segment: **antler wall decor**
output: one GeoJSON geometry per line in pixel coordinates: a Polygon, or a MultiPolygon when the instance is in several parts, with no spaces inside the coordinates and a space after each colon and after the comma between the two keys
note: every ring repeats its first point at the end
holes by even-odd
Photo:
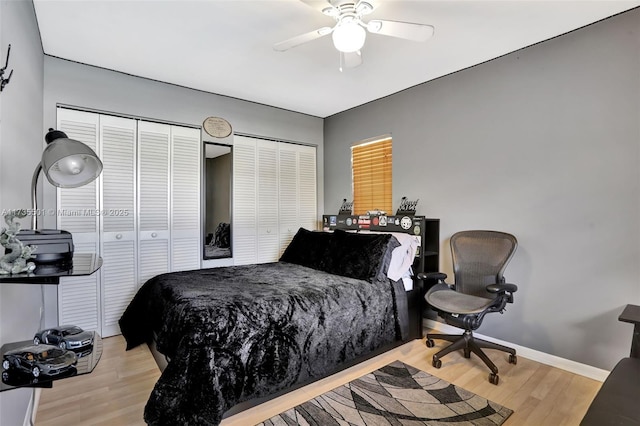
{"type": "Polygon", "coordinates": [[[7,78],[5,80],[4,75],[4,73],[8,66],[11,46],[9,43],[8,47],[5,66],[4,67],[0,69],[0,92],[3,92],[2,91],[9,82],[11,78],[13,73],[13,68],[10,72],[7,78]]]}

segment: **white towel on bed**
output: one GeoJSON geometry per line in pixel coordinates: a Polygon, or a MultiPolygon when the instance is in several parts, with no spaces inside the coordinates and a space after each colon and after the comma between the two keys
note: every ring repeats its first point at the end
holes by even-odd
{"type": "Polygon", "coordinates": [[[412,265],[414,261],[416,252],[420,244],[420,237],[414,235],[403,233],[364,230],[360,233],[378,233],[391,234],[398,240],[401,245],[393,250],[387,273],[387,277],[395,281],[402,280],[406,291],[413,290],[413,277],[412,265]]]}
{"type": "Polygon", "coordinates": [[[401,245],[394,249],[387,273],[387,277],[395,281],[402,279],[406,290],[408,291],[413,288],[412,269],[411,268],[415,258],[416,251],[420,243],[419,237],[410,234],[394,233],[392,234],[397,238],[401,245]]]}

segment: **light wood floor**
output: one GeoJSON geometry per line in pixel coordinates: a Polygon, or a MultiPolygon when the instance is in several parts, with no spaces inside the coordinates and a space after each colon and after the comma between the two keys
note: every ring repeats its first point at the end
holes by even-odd
{"type": "MultiPolygon", "coordinates": [[[[600,382],[519,357],[517,365],[508,364],[507,356],[496,351],[488,352],[500,370],[500,382],[497,387],[488,382],[488,370],[476,356],[466,360],[461,354],[451,354],[445,357],[441,369],[431,367],[431,355],[448,342],[436,341],[436,348],[427,348],[422,340],[411,342],[337,374],[225,419],[222,426],[253,425],[283,411],[395,360],[399,360],[514,410],[514,414],[506,421],[505,426],[519,426],[523,425],[542,426],[578,425],[600,386],[600,382]]],[[[92,374],[62,380],[54,383],[54,388],[42,390],[35,426],[76,425],[144,425],[143,416],[144,405],[160,373],[147,347],[142,346],[126,352],[122,336],[104,339],[104,350],[102,358],[92,374]]]]}

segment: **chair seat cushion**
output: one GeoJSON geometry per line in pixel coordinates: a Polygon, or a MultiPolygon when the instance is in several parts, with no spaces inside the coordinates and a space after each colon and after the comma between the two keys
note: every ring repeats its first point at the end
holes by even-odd
{"type": "Polygon", "coordinates": [[[432,287],[425,295],[425,300],[433,307],[438,310],[451,313],[466,314],[473,314],[480,313],[495,303],[495,300],[476,296],[459,293],[451,289],[446,283],[438,283],[432,287]]]}

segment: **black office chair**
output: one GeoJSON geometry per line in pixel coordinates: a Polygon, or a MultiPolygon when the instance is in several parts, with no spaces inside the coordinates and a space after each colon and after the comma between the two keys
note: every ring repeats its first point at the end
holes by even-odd
{"type": "Polygon", "coordinates": [[[503,312],[507,303],[513,303],[513,293],[518,290],[516,285],[506,283],[502,273],[516,250],[517,240],[513,235],[494,231],[473,230],[459,232],[453,235],[450,241],[455,279],[455,285],[449,285],[443,281],[448,277],[443,273],[419,273],[418,278],[424,280],[430,279],[439,281],[427,291],[425,298],[429,305],[449,324],[465,330],[463,335],[427,334],[426,344],[429,348],[434,346],[433,338],[454,342],[434,355],[432,365],[436,368],[440,368],[442,364],[440,358],[453,351],[463,349],[465,358],[469,358],[472,352],[482,359],[491,370],[489,382],[497,385],[499,381],[498,369],[481,348],[495,349],[509,353],[509,363],[517,364],[516,349],[483,340],[474,338],[472,331],[478,328],[486,314],[492,312],[503,312]]]}

